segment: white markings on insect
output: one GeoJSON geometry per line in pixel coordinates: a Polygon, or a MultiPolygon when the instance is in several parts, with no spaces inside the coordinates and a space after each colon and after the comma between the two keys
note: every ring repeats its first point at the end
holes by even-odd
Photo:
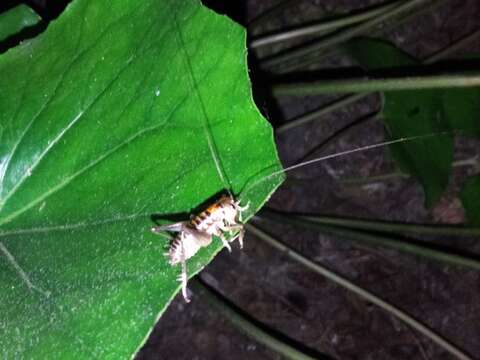
{"type": "Polygon", "coordinates": [[[223,195],[216,201],[199,214],[195,216],[192,216],[190,220],[162,226],[157,226],[150,229],[155,233],[160,233],[164,231],[174,232],[178,234],[173,239],[166,254],[171,265],[181,264],[182,268],[182,272],[178,279],[182,284],[182,293],[186,302],[190,302],[187,295],[187,282],[188,278],[187,274],[186,261],[193,256],[203,247],[210,245],[213,236],[219,237],[226,248],[231,251],[230,243],[239,238],[240,248],[243,248],[243,242],[244,230],[242,222],[242,212],[246,210],[248,206],[240,207],[240,202],[235,200],[232,196],[223,195]]]}

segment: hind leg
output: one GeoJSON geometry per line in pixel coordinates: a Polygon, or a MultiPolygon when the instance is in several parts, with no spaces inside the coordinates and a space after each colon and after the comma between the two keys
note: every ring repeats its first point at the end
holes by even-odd
{"type": "Polygon", "coordinates": [[[222,232],[227,232],[230,234],[237,232],[228,242],[232,242],[236,240],[238,237],[240,246],[241,250],[243,247],[243,242],[245,231],[243,225],[239,224],[235,224],[231,225],[229,224],[227,225],[223,225],[221,228],[222,232]]]}
{"type": "Polygon", "coordinates": [[[186,303],[190,302],[190,299],[188,298],[187,291],[187,284],[188,278],[186,261],[184,245],[185,236],[183,232],[181,234],[181,242],[180,240],[181,252],[180,258],[181,266],[181,275],[179,276],[178,281],[180,281],[182,285],[182,294],[186,303]]]}

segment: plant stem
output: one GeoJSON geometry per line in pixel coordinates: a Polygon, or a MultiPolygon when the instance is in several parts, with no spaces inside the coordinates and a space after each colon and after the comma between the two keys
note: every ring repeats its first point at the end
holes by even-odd
{"type": "MultiPolygon", "coordinates": [[[[348,95],[325,106],[319,108],[313,111],[299,116],[280,126],[276,129],[276,133],[282,133],[297,126],[307,123],[317,118],[328,114],[338,109],[351,104],[357,101],[359,101],[374,93],[362,93],[360,94],[348,95]]],[[[464,37],[440,51],[426,58],[421,62],[424,64],[430,64],[446,58],[454,53],[480,36],[480,30],[477,30],[464,37]]]]}
{"type": "MultiPolygon", "coordinates": [[[[337,181],[345,185],[360,185],[368,183],[375,182],[385,181],[396,178],[408,178],[411,176],[408,174],[396,171],[362,178],[356,178],[338,179],[337,181]]],[[[452,164],[453,168],[472,166],[474,167],[479,165],[479,156],[477,155],[467,159],[454,161],[452,164]]]]}
{"type": "Polygon", "coordinates": [[[282,355],[286,358],[294,360],[314,360],[314,358],[307,355],[286,343],[273,336],[259,327],[251,320],[246,317],[234,306],[230,304],[230,302],[218,293],[198,280],[194,280],[189,283],[192,289],[202,297],[202,300],[206,300],[208,304],[215,308],[218,312],[234,325],[250,337],[261,343],[270,349],[282,355]]]}
{"type": "Polygon", "coordinates": [[[422,62],[428,64],[434,63],[440,60],[445,59],[463,47],[478,39],[480,35],[480,28],[474,31],[458,40],[453,44],[452,44],[430,56],[422,62]]]}
{"type": "Polygon", "coordinates": [[[363,98],[367,95],[364,94],[354,94],[356,95],[346,96],[338,100],[333,101],[327,105],[293,119],[286,123],[280,126],[275,130],[276,134],[280,134],[290,129],[311,121],[319,117],[327,114],[341,108],[346,106],[363,98]]]}
{"type": "Polygon", "coordinates": [[[321,20],[313,24],[271,34],[262,36],[252,40],[249,46],[251,48],[259,48],[263,46],[274,44],[279,42],[286,41],[300,37],[332,31],[337,29],[368,20],[392,9],[397,6],[399,2],[383,4],[375,8],[367,10],[357,13],[330,20],[321,20]]]}
{"type": "MultiPolygon", "coordinates": [[[[332,234],[349,239],[355,242],[361,242],[377,246],[384,247],[442,262],[449,264],[468,268],[476,270],[480,270],[480,261],[467,257],[431,248],[427,245],[421,245],[371,233],[352,229],[346,227],[349,220],[345,220],[342,224],[338,223],[333,226],[335,220],[330,219],[328,226],[325,218],[324,222],[290,214],[287,215],[271,211],[262,210],[262,217],[271,220],[278,222],[287,223],[297,226],[306,227],[326,233],[332,234]]],[[[406,232],[414,232],[426,234],[429,231],[425,226],[422,230],[418,227],[406,232]]],[[[473,228],[462,233],[464,236],[477,234],[479,229],[473,228]]],[[[365,222],[361,224],[358,219],[356,223],[350,220],[358,229],[362,228],[364,229],[368,226],[365,222]]],[[[375,231],[386,231],[387,225],[384,223],[381,227],[379,221],[379,228],[375,231]]],[[[398,231],[398,227],[393,231],[391,226],[389,232],[398,231]]],[[[431,229],[429,234],[435,234],[431,229]]],[[[371,223],[369,229],[373,229],[371,223]]],[[[404,227],[401,231],[406,231],[404,227]]]]}
{"type": "Polygon", "coordinates": [[[306,45],[268,58],[261,62],[263,67],[272,68],[287,61],[315,52],[325,50],[333,46],[346,41],[356,36],[358,36],[368,31],[372,28],[394,17],[406,12],[431,0],[411,0],[399,5],[398,5],[391,10],[385,12],[381,15],[369,21],[364,22],[352,27],[326,37],[320,41],[310,45],[306,45]]]}
{"type": "MultiPolygon", "coordinates": [[[[311,216],[295,215],[296,218],[314,223],[337,226],[349,228],[391,233],[411,233],[421,235],[454,236],[480,236],[480,228],[455,226],[436,225],[414,224],[379,221],[355,219],[326,216],[311,216]]],[[[293,214],[286,214],[281,216],[289,217],[293,214]]],[[[480,271],[480,262],[478,268],[480,271]]]]}
{"type": "Polygon", "coordinates": [[[356,93],[368,93],[378,91],[390,91],[413,90],[427,89],[450,88],[458,88],[475,87],[480,86],[480,73],[476,72],[469,73],[426,76],[415,76],[399,78],[380,78],[370,79],[364,78],[356,79],[301,83],[287,84],[278,84],[273,86],[273,93],[278,96],[287,95],[298,96],[355,92],[356,93]]]}
{"type": "Polygon", "coordinates": [[[367,122],[375,120],[381,118],[380,113],[376,112],[377,113],[370,114],[357,119],[351,122],[339,129],[335,131],[326,138],[320,143],[316,145],[305,153],[291,165],[297,165],[304,162],[316,153],[325,148],[340,136],[344,134],[354,128],[364,124],[367,122]]]}
{"type": "Polygon", "coordinates": [[[302,265],[334,282],[345,289],[378,306],[427,337],[446,351],[453,355],[458,359],[467,360],[472,360],[471,357],[423,324],[399,308],[391,304],[365,289],[357,285],[336,273],[308,259],[300,254],[292,248],[286,245],[254,226],[246,224],[245,227],[259,238],[278,250],[285,253],[289,257],[302,265]]]}
{"type": "MultiPolygon", "coordinates": [[[[400,15],[399,20],[395,19],[384,26],[373,29],[373,35],[375,35],[383,33],[387,33],[395,28],[400,26],[407,22],[413,17],[418,16],[424,13],[433,11],[437,7],[438,7],[448,0],[438,0],[424,6],[413,12],[408,13],[400,15]]],[[[286,66],[282,66],[281,72],[283,73],[289,70],[299,70],[305,68],[305,67],[319,62],[328,57],[340,52],[340,49],[330,49],[322,52],[316,56],[310,56],[306,58],[302,59],[298,59],[296,62],[286,66]]]]}

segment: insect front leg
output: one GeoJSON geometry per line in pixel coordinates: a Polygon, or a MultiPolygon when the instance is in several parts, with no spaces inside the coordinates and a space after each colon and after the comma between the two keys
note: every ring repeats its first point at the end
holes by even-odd
{"type": "Polygon", "coordinates": [[[243,227],[243,225],[239,225],[237,224],[235,225],[230,225],[226,227],[227,231],[231,233],[237,231],[237,232],[230,241],[230,242],[235,241],[238,237],[238,241],[240,245],[240,249],[243,249],[243,239],[245,235],[245,230],[243,227]]]}
{"type": "Polygon", "coordinates": [[[180,236],[181,255],[180,256],[181,269],[182,273],[178,279],[178,281],[180,281],[182,285],[182,294],[186,303],[190,302],[190,299],[188,298],[187,291],[187,282],[188,280],[187,269],[185,251],[184,245],[185,239],[185,232],[182,232],[180,236]]]}
{"type": "Polygon", "coordinates": [[[250,202],[248,202],[244,207],[240,206],[240,201],[236,201],[238,202],[235,202],[235,207],[238,212],[238,220],[241,222],[243,222],[242,215],[242,213],[248,209],[250,205],[250,202]]]}
{"type": "Polygon", "coordinates": [[[232,227],[233,229],[231,230],[238,230],[238,233],[234,237],[232,240],[233,241],[238,237],[240,248],[241,249],[243,249],[243,241],[245,233],[245,229],[244,229],[243,225],[237,225],[232,227]]]}
{"type": "Polygon", "coordinates": [[[230,253],[232,250],[228,240],[226,238],[222,230],[223,229],[220,229],[219,233],[218,237],[219,236],[223,244],[228,250],[230,253]]]}
{"type": "Polygon", "coordinates": [[[238,232],[229,241],[229,242],[233,242],[234,241],[238,238],[241,250],[243,247],[243,242],[245,231],[243,225],[239,224],[226,224],[221,227],[222,231],[223,232],[227,232],[232,235],[234,232],[238,232]]]}

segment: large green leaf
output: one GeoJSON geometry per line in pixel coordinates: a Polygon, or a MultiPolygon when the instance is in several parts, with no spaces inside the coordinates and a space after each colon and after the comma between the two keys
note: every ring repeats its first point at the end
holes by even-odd
{"type": "Polygon", "coordinates": [[[0,42],[3,41],[13,35],[14,35],[23,30],[38,23],[41,19],[39,15],[32,9],[26,5],[21,4],[4,12],[0,14],[0,42]]]}
{"type": "MultiPolygon", "coordinates": [[[[245,61],[245,31],[225,17],[215,15],[196,1],[134,0],[107,2],[75,0],[58,20],[54,21],[42,35],[15,48],[0,57],[0,266],[0,347],[4,358],[123,358],[133,354],[178,290],[178,268],[169,266],[164,256],[166,239],[150,233],[152,214],[166,215],[190,211],[226,187],[244,202],[250,201],[250,214],[257,210],[281,181],[281,175],[267,179],[243,194],[241,190],[280,167],[273,143],[272,131],[252,103],[245,61]],[[221,182],[206,135],[211,135],[228,183],[221,182]]],[[[217,238],[212,245],[201,250],[189,263],[189,274],[197,273],[222,247],[217,238]]]]}
{"type": "MultiPolygon", "coordinates": [[[[443,92],[432,90],[389,91],[383,94],[383,119],[390,138],[401,138],[438,133],[450,129],[450,125],[445,116],[445,112],[443,108],[443,92]]],[[[392,145],[390,149],[394,158],[401,169],[418,179],[424,188],[427,207],[431,206],[442,194],[448,184],[453,156],[453,135],[439,135],[419,140],[392,145]]],[[[380,40],[364,38],[360,38],[348,45],[347,49],[360,64],[368,70],[383,70],[420,65],[417,61],[391,44],[380,40]]]]}
{"type": "Polygon", "coordinates": [[[480,88],[476,88],[468,88],[452,90],[445,90],[442,92],[445,117],[452,128],[460,130],[464,134],[480,137],[480,88]]]}

